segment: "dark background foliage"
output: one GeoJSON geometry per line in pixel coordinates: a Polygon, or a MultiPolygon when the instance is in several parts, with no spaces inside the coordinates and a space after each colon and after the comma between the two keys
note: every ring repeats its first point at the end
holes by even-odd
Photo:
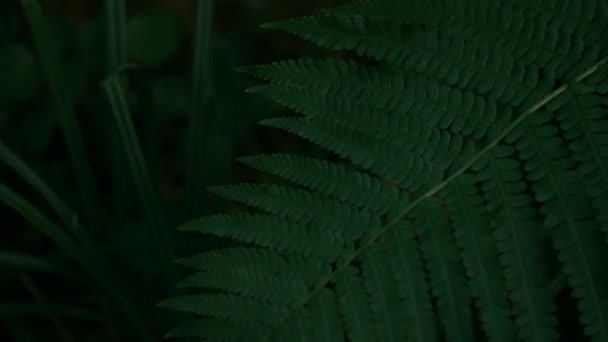
{"type": "MultiPolygon", "coordinates": [[[[148,328],[158,340],[177,317],[154,306],[174,290],[163,282],[151,240],[143,227],[141,210],[137,207],[135,188],[113,137],[117,134],[100,83],[111,73],[107,68],[107,44],[102,1],[41,0],[74,103],[102,202],[106,223],[100,226],[85,216],[77,218],[86,225],[103,227],[93,231],[95,242],[117,272],[127,280],[131,292],[146,315],[148,328]]],[[[184,176],[187,155],[186,142],[188,119],[192,101],[192,64],[196,1],[149,0],[129,0],[127,4],[130,65],[124,73],[128,78],[128,99],[135,127],[170,229],[191,218],[225,208],[226,204],[213,200],[187,204],[184,176]]],[[[214,3],[211,53],[214,92],[212,97],[214,113],[225,120],[211,149],[206,167],[212,176],[207,182],[213,184],[247,181],[265,181],[266,176],[233,162],[233,157],[271,151],[319,153],[293,136],[254,125],[260,119],[281,114],[284,109],[243,91],[255,82],[247,76],[234,72],[235,67],[303,56],[317,57],[329,54],[287,35],[259,29],[258,25],[265,22],[314,13],[345,2],[341,0],[221,0],[214,3]]],[[[46,79],[27,24],[18,1],[1,1],[0,7],[0,139],[34,170],[77,212],[82,212],[74,178],[46,79]]],[[[2,230],[0,247],[0,303],[64,304],[88,309],[110,319],[114,310],[100,290],[35,227],[2,204],[0,211],[2,230]]],[[[0,340],[89,341],[121,339],[129,334],[112,324],[91,323],[64,315],[23,313],[16,315],[5,306],[0,309],[0,340]]],[[[11,170],[0,164],[0,180],[52,216],[52,210],[11,170]]],[[[199,240],[178,236],[175,242],[178,257],[222,246],[226,242],[215,239],[199,240]]]]}

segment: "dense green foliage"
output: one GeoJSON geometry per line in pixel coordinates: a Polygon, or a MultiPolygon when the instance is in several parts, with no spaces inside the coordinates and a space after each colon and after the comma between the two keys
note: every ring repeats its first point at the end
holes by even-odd
{"type": "Polygon", "coordinates": [[[544,342],[586,336],[595,341],[608,341],[608,115],[608,2],[600,0],[569,1],[363,0],[316,15],[273,23],[264,26],[288,32],[326,48],[344,51],[344,59],[283,61],[261,66],[246,67],[241,69],[269,83],[250,89],[302,114],[265,120],[263,124],[293,133],[336,154],[332,161],[288,154],[273,154],[242,158],[241,162],[291,181],[293,185],[242,184],[210,188],[218,196],[256,208],[260,212],[211,215],[188,222],[179,229],[231,238],[242,244],[197,255],[179,262],[198,271],[179,284],[184,288],[198,288],[195,293],[164,301],[163,306],[197,314],[198,318],[174,328],[170,336],[193,336],[211,340],[349,341],[508,341],[519,340],[544,342]],[[572,298],[578,310],[564,318],[557,314],[566,301],[557,296],[572,298]]]}
{"type": "MultiPolygon", "coordinates": [[[[299,55],[300,43],[284,47],[256,27],[261,22],[300,14],[314,6],[307,0],[295,0],[284,6],[282,0],[187,1],[159,0],[118,0],[88,1],[22,0],[0,2],[0,215],[3,229],[0,247],[0,341],[91,341],[158,341],[184,315],[158,307],[158,302],[177,293],[174,284],[183,277],[172,259],[229,245],[229,241],[210,236],[193,238],[177,232],[175,226],[189,219],[225,208],[226,202],[202,192],[206,186],[261,176],[233,162],[233,155],[251,154],[278,146],[308,148],[295,138],[288,141],[261,129],[252,129],[256,121],[281,111],[281,107],[242,91],[256,82],[250,76],[233,72],[237,66],[299,55]]],[[[321,0],[326,6],[341,0],[321,0]]]]}
{"type": "Polygon", "coordinates": [[[293,16],[343,0],[124,1],[25,0],[0,2],[0,213],[4,228],[0,246],[0,341],[158,341],[174,325],[168,336],[210,340],[416,341],[608,341],[608,104],[608,3],[604,0],[501,1],[443,0],[362,0],[315,15],[271,23],[263,26],[303,37],[304,41],[247,28],[262,21],[293,16]],[[233,67],[301,56],[310,58],[242,68],[235,74],[233,67]],[[262,128],[250,129],[252,122],[294,110],[300,115],[262,120],[262,128]],[[231,164],[232,157],[268,151],[280,152],[237,158],[241,165],[231,164]],[[217,211],[232,211],[188,221],[176,231],[177,224],[217,211]],[[194,271],[173,290],[186,267],[194,271]],[[267,82],[242,93],[259,78],[267,82]],[[248,205],[254,210],[233,212],[248,205]],[[245,184],[216,186],[245,180],[245,184]]]}

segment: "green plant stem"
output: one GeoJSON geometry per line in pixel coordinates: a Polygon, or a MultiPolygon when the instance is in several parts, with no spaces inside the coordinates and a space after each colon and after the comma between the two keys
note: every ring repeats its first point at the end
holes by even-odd
{"type": "Polygon", "coordinates": [[[49,29],[42,12],[40,4],[34,0],[22,0],[21,4],[25,13],[44,70],[55,102],[58,109],[60,123],[75,175],[76,181],[85,212],[90,220],[96,220],[103,219],[99,197],[91,168],[84,146],[83,140],[71,97],[63,77],[64,73],[58,60],[56,48],[53,44],[49,33],[49,29]]]}
{"type": "Polygon", "coordinates": [[[69,227],[74,236],[81,241],[86,240],[87,234],[78,223],[78,217],[76,213],[70,209],[40,177],[19,158],[16,154],[0,141],[0,159],[10,167],[18,175],[42,196],[45,200],[53,209],[66,226],[69,227]]]}
{"type": "Polygon", "coordinates": [[[84,271],[88,273],[108,296],[113,303],[124,313],[132,329],[142,341],[152,341],[152,337],[146,329],[145,321],[133,300],[133,296],[128,294],[118,277],[111,271],[111,267],[105,264],[91,244],[81,245],[39,210],[23,198],[4,185],[0,183],[0,201],[6,204],[39,229],[57,245],[63,252],[67,256],[81,266],[84,271]]]}
{"type": "Polygon", "coordinates": [[[162,214],[161,208],[158,202],[157,194],[152,185],[151,179],[134,129],[127,103],[122,86],[122,83],[117,75],[113,75],[103,82],[103,87],[110,102],[112,112],[129,166],[133,177],[150,234],[156,244],[164,270],[166,281],[172,284],[177,280],[172,262],[173,258],[172,247],[169,234],[165,231],[166,227],[165,220],[162,214]]]}
{"type": "Polygon", "coordinates": [[[104,0],[104,8],[106,21],[107,39],[107,58],[108,72],[116,72],[118,68],[126,65],[128,60],[128,46],[126,28],[127,24],[126,9],[126,5],[124,0],[104,0]]]}
{"type": "Polygon", "coordinates": [[[60,227],[55,224],[31,204],[23,198],[4,185],[0,183],[0,200],[17,212],[37,227],[55,243],[66,255],[75,260],[79,260],[83,257],[80,251],[80,247],[76,240],[68,234],[60,227]]]}
{"type": "MultiPolygon", "coordinates": [[[[82,253],[82,249],[86,250],[92,258],[99,259],[98,249],[89,233],[78,220],[76,214],[54,193],[52,189],[5,145],[0,141],[0,158],[39,193],[51,206],[59,217],[72,233],[73,237],[67,234],[61,227],[51,224],[50,220],[40,217],[37,227],[41,229],[69,256],[77,261],[85,257],[82,253]]],[[[52,264],[46,263],[31,256],[6,253],[0,252],[0,265],[4,262],[27,267],[32,267],[47,271],[52,270],[52,264]]],[[[9,190],[0,188],[0,196],[6,201],[13,201],[13,207],[28,219],[32,219],[29,215],[38,216],[33,205],[29,209],[27,203],[9,190]]],[[[117,290],[110,290],[110,297],[114,296],[114,300],[120,302],[119,308],[123,301],[118,293],[126,291],[117,287],[117,290]],[[113,296],[111,292],[117,292],[113,296]]],[[[104,260],[99,260],[100,267],[107,270],[107,273],[112,273],[114,278],[117,278],[111,267],[104,266],[104,260]]],[[[98,274],[94,278],[108,277],[103,274],[98,274]]],[[[124,308],[135,313],[137,309],[131,308],[124,308]]],[[[76,274],[66,273],[76,279],[76,274]]],[[[119,287],[118,283],[112,286],[119,287]]],[[[89,272],[95,271],[92,268],[89,272]]]]}
{"type": "MultiPolygon", "coordinates": [[[[128,60],[128,50],[126,4],[124,0],[104,0],[104,8],[106,23],[107,65],[107,71],[110,75],[127,66],[128,60]]],[[[118,219],[124,219],[132,206],[133,198],[132,194],[133,187],[128,177],[129,174],[126,157],[120,153],[112,153],[111,157],[112,163],[112,175],[113,197],[114,210],[118,219]]],[[[121,142],[119,137],[112,133],[114,130],[114,123],[110,121],[105,128],[108,132],[106,135],[112,151],[116,151],[121,149],[121,142]]],[[[122,74],[121,79],[127,92],[127,74],[122,74]]]]}
{"type": "Polygon", "coordinates": [[[216,147],[209,137],[214,127],[209,127],[215,114],[212,110],[211,101],[213,94],[212,66],[210,53],[212,33],[212,16],[213,0],[199,0],[197,5],[196,24],[196,30],[194,39],[193,82],[192,106],[188,130],[188,149],[186,171],[186,184],[189,203],[194,206],[195,211],[200,210],[196,206],[208,201],[205,188],[209,183],[208,165],[211,161],[208,151],[212,151],[216,147]]]}

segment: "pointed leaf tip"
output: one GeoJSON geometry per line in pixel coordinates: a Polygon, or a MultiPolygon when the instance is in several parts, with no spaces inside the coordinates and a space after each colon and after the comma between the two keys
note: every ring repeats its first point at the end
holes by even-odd
{"type": "Polygon", "coordinates": [[[249,162],[252,158],[252,156],[243,156],[235,158],[236,161],[243,164],[248,165],[249,162]]]}
{"type": "Polygon", "coordinates": [[[170,298],[157,303],[156,304],[157,307],[166,308],[173,308],[172,306],[174,299],[175,298],[170,298]]]}
{"type": "Polygon", "coordinates": [[[266,84],[261,86],[254,86],[246,89],[245,91],[246,93],[255,94],[263,94],[263,89],[267,88],[266,84]]]}
{"type": "Polygon", "coordinates": [[[272,127],[272,125],[275,120],[272,119],[274,118],[269,118],[271,119],[265,119],[261,120],[258,122],[259,124],[264,126],[268,126],[272,127]]]}

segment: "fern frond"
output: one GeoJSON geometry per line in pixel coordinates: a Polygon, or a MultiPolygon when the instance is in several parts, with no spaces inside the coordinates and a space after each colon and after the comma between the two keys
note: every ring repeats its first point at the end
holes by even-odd
{"type": "MultiPolygon", "coordinates": [[[[608,323],[608,308],[606,300],[608,296],[608,284],[599,266],[608,260],[608,254],[603,243],[599,242],[600,234],[595,221],[591,203],[593,198],[580,191],[581,185],[570,171],[576,161],[587,162],[579,166],[579,172],[584,168],[595,171],[601,177],[592,180],[602,184],[601,171],[603,160],[597,150],[602,144],[594,144],[590,151],[584,154],[575,152],[572,158],[568,158],[568,149],[556,136],[557,129],[543,122],[554,118],[552,113],[547,113],[546,118],[538,117],[543,123],[531,128],[527,140],[525,135],[519,140],[528,144],[521,157],[528,159],[529,168],[535,167],[532,180],[537,200],[542,203],[540,210],[545,215],[545,223],[553,237],[553,243],[563,264],[564,270],[574,291],[574,295],[579,301],[579,308],[582,314],[581,320],[588,335],[608,335],[608,331],[604,330],[608,323]]],[[[588,125],[594,122],[584,118],[587,108],[581,101],[588,100],[592,107],[595,102],[604,102],[592,96],[574,96],[584,85],[577,87],[571,87],[562,101],[546,108],[558,112],[562,122],[570,125],[561,124],[567,138],[582,134],[582,139],[594,138],[590,131],[577,132],[571,124],[578,121],[588,125]]],[[[599,133],[603,130],[600,123],[599,133]]],[[[600,186],[600,192],[606,191],[600,186]]],[[[531,120],[530,125],[537,124],[531,120]]]]}
{"type": "MultiPolygon", "coordinates": [[[[320,117],[336,122],[345,121],[344,113],[349,113],[348,117],[362,118],[380,123],[400,120],[412,110],[421,114],[426,125],[442,129],[448,129],[453,133],[477,139],[485,138],[489,140],[497,135],[501,128],[500,124],[507,123],[512,115],[512,108],[498,105],[493,101],[487,101],[482,97],[447,86],[441,86],[435,81],[426,82],[414,74],[399,76],[400,70],[390,73],[396,80],[384,89],[369,97],[365,89],[359,90],[352,96],[324,92],[322,87],[293,86],[285,87],[270,85],[254,87],[249,92],[264,95],[278,103],[289,107],[297,112],[312,118],[320,117]]],[[[335,78],[330,81],[333,87],[345,89],[353,89],[348,80],[343,80],[344,85],[339,84],[340,80],[335,78]]]]}
{"type": "Polygon", "coordinates": [[[242,327],[253,326],[268,327],[280,321],[286,313],[286,309],[278,305],[270,305],[262,301],[258,301],[240,296],[227,294],[208,295],[183,296],[164,301],[159,305],[184,312],[188,312],[204,316],[209,316],[227,320],[237,323],[242,327]]]}
{"type": "Polygon", "coordinates": [[[370,251],[362,255],[361,265],[361,269],[365,291],[369,299],[368,307],[371,309],[371,322],[373,326],[374,340],[383,341],[395,341],[404,340],[405,336],[404,331],[398,328],[401,322],[406,319],[405,315],[393,315],[394,312],[402,312],[397,291],[389,270],[389,264],[385,262],[385,257],[388,253],[387,248],[379,244],[370,251]]]}
{"type": "Polygon", "coordinates": [[[253,93],[259,93],[312,118],[320,116],[342,121],[345,113],[350,118],[364,115],[379,120],[384,117],[404,117],[416,112],[430,125],[443,129],[449,128],[452,132],[479,138],[483,136],[487,139],[493,139],[513,116],[511,107],[498,104],[492,100],[421,75],[391,67],[365,67],[352,61],[324,61],[303,60],[278,62],[266,66],[248,67],[241,69],[263,79],[271,81],[273,85],[258,86],[247,90],[253,93]]]}
{"type": "Polygon", "coordinates": [[[237,160],[268,173],[272,173],[316,191],[327,196],[334,196],[338,199],[379,214],[386,214],[390,211],[399,209],[407,202],[407,198],[403,198],[395,188],[375,177],[359,171],[351,169],[344,165],[306,157],[287,154],[265,155],[242,157],[237,160]]]}
{"type": "Polygon", "coordinates": [[[538,76],[538,69],[531,65],[527,65],[496,49],[492,49],[490,45],[442,34],[436,28],[430,27],[423,29],[416,27],[404,26],[397,22],[379,23],[364,17],[336,17],[329,15],[314,17],[293,19],[283,23],[272,23],[268,27],[287,31],[324,47],[340,50],[345,48],[356,51],[358,55],[368,57],[394,65],[405,70],[421,73],[446,82],[459,88],[473,91],[503,103],[526,108],[539,100],[544,92],[551,88],[555,79],[554,72],[547,73],[541,81],[538,76]],[[343,46],[347,41],[350,46],[343,46]]]}
{"type": "Polygon", "coordinates": [[[469,294],[465,285],[465,275],[461,265],[446,211],[437,199],[428,199],[412,212],[412,217],[415,221],[415,226],[420,235],[421,243],[420,248],[428,271],[433,294],[437,299],[437,305],[438,315],[444,328],[448,341],[471,341],[473,337],[473,326],[471,313],[469,307],[469,294]]]}
{"type": "Polygon", "coordinates": [[[600,341],[608,335],[608,278],[605,273],[605,266],[608,261],[608,253],[605,244],[601,240],[597,225],[593,218],[593,211],[588,197],[579,190],[581,186],[580,182],[575,174],[569,173],[561,177],[564,187],[564,200],[568,210],[562,213],[561,222],[555,227],[554,238],[554,247],[558,250],[560,260],[563,264],[564,272],[573,290],[573,296],[578,300],[581,322],[584,326],[584,333],[589,336],[596,336],[595,340],[600,341]]]}
{"type": "Polygon", "coordinates": [[[327,122],[319,122],[306,119],[292,118],[265,119],[262,123],[271,127],[284,129],[290,132],[303,137],[322,146],[344,158],[348,158],[353,163],[363,168],[367,168],[373,173],[400,185],[411,192],[423,191],[426,184],[433,184],[442,178],[442,171],[429,162],[415,155],[407,154],[401,148],[381,143],[376,137],[348,131],[340,127],[327,122]],[[394,156],[404,156],[401,158],[394,158],[394,156]]]}
{"type": "Polygon", "coordinates": [[[608,68],[604,65],[598,72],[599,77],[595,77],[568,89],[569,101],[560,108],[556,108],[556,118],[559,122],[573,159],[580,163],[577,167],[578,174],[583,178],[587,194],[592,197],[592,205],[597,211],[596,217],[606,236],[606,241],[608,242],[608,155],[606,151],[608,144],[608,100],[605,90],[601,96],[600,83],[608,73],[608,68]]]}
{"type": "Polygon", "coordinates": [[[389,21],[416,24],[437,25],[443,30],[470,40],[483,40],[489,42],[493,48],[513,55],[514,59],[519,60],[525,64],[533,64],[539,67],[558,68],[557,73],[568,72],[575,75],[591,65],[597,56],[585,56],[584,46],[594,44],[606,27],[608,14],[608,5],[602,1],[527,1],[515,0],[492,4],[467,1],[401,1],[389,0],[369,1],[365,0],[325,12],[337,15],[357,16],[364,12],[366,16],[382,22],[389,21]]]}
{"type": "Polygon", "coordinates": [[[369,304],[367,303],[368,299],[364,289],[362,278],[356,268],[352,267],[348,267],[339,272],[335,278],[335,284],[336,290],[339,294],[339,302],[345,324],[345,329],[349,340],[360,342],[376,340],[373,333],[373,329],[371,312],[369,304]]]}
{"type": "Polygon", "coordinates": [[[294,298],[302,298],[306,296],[307,290],[303,284],[297,281],[273,275],[256,273],[242,274],[237,274],[233,272],[220,273],[206,272],[200,272],[192,275],[179,283],[177,287],[186,288],[205,288],[221,290],[240,295],[244,297],[250,297],[262,301],[280,304],[289,305],[293,304],[294,298]]]}
{"type": "Polygon", "coordinates": [[[178,263],[184,266],[203,271],[215,273],[223,273],[232,275],[239,274],[255,275],[258,274],[269,274],[273,273],[301,282],[311,285],[316,281],[319,275],[330,271],[329,267],[321,261],[315,261],[303,255],[294,253],[280,252],[268,249],[247,247],[237,247],[216,251],[212,251],[194,256],[177,260],[178,263]]]}
{"type": "MultiPolygon", "coordinates": [[[[448,129],[454,134],[459,134],[486,141],[492,140],[513,116],[513,109],[469,92],[464,92],[457,88],[441,84],[437,81],[389,67],[380,68],[368,67],[363,71],[351,62],[330,61],[305,61],[296,62],[290,61],[247,69],[254,75],[272,80],[276,85],[254,87],[250,92],[262,94],[311,118],[317,118],[329,121],[334,124],[343,124],[358,118],[363,126],[378,127],[381,134],[391,134],[391,140],[403,141],[409,137],[402,133],[409,133],[406,126],[411,122],[423,126],[427,131],[435,129],[448,129]],[[412,112],[420,113],[419,120],[410,116],[412,112]],[[292,78],[288,84],[284,75],[298,76],[292,78]]],[[[417,144],[427,144],[434,148],[433,142],[417,140],[417,144]]]]}
{"type": "Polygon", "coordinates": [[[298,112],[302,116],[267,119],[262,124],[287,131],[308,140],[343,158],[336,162],[280,154],[241,158],[241,162],[291,181],[297,186],[256,185],[246,184],[211,188],[218,195],[268,213],[216,215],[195,220],[180,228],[239,240],[239,247],[207,253],[179,261],[200,271],[182,284],[202,289],[202,295],[168,301],[169,306],[201,315],[204,319],[176,329],[175,334],[230,340],[361,341],[472,341],[478,339],[494,341],[556,341],[561,331],[555,314],[557,306],[563,305],[558,284],[567,282],[578,307],[582,331],[593,340],[606,340],[607,281],[601,270],[608,259],[605,245],[608,199],[607,135],[608,51],[608,6],[601,0],[570,1],[510,0],[502,2],[361,0],[354,4],[318,16],[294,19],[268,25],[300,36],[330,49],[347,50],[370,59],[287,61],[241,69],[270,83],[250,89],[298,112]],[[213,332],[197,332],[196,326],[217,330],[213,332]],[[486,339],[478,337],[480,321],[486,339]]]}
{"type": "Polygon", "coordinates": [[[327,289],[322,289],[311,303],[311,316],[314,321],[316,329],[313,329],[313,341],[320,341],[331,342],[336,341],[343,341],[344,337],[342,329],[342,321],[337,308],[337,300],[334,292],[327,289]]]}
{"type": "MultiPolygon", "coordinates": [[[[568,172],[576,162],[576,158],[568,158],[568,148],[557,135],[558,128],[546,122],[555,118],[553,112],[544,112],[527,121],[522,127],[527,128],[528,132],[520,137],[516,143],[520,151],[520,158],[526,161],[524,167],[528,172],[528,178],[532,185],[536,200],[541,203],[540,212],[545,215],[544,222],[554,240],[554,244],[566,269],[566,274],[574,291],[575,297],[579,298],[579,306],[582,314],[581,319],[590,335],[608,335],[608,331],[601,331],[602,327],[608,326],[605,301],[604,297],[608,296],[608,283],[599,275],[603,272],[598,267],[602,260],[608,260],[608,253],[601,251],[606,247],[600,242],[598,246],[599,231],[594,228],[598,225],[593,218],[594,214],[589,208],[591,200],[586,194],[573,190],[577,187],[568,172]]],[[[561,102],[557,102],[547,107],[548,111],[561,108],[564,103],[579,102],[579,97],[575,99],[567,93],[561,102]]],[[[562,113],[562,120],[576,120],[575,115],[562,113]]],[[[567,135],[573,134],[573,130],[566,130],[567,135]]]]}
{"type": "Polygon", "coordinates": [[[508,294],[498,259],[498,251],[494,243],[489,217],[477,185],[477,178],[471,174],[464,174],[442,192],[442,198],[444,199],[450,213],[457,243],[460,249],[469,280],[470,293],[475,299],[488,341],[512,341],[513,324],[509,318],[509,311],[508,294]]]}
{"type": "Polygon", "coordinates": [[[223,187],[214,187],[210,190],[227,199],[240,202],[267,211],[272,214],[297,220],[301,223],[311,223],[320,225],[338,231],[347,241],[357,239],[367,230],[374,230],[380,227],[380,218],[366,211],[362,211],[348,205],[305,190],[288,187],[273,185],[242,184],[223,187]],[[347,226],[349,229],[340,229],[347,226]]]}
{"type": "Polygon", "coordinates": [[[482,188],[493,228],[501,262],[512,302],[520,339],[535,341],[554,341],[558,336],[556,329],[557,321],[553,315],[555,308],[548,291],[548,285],[537,228],[541,225],[535,212],[530,206],[533,199],[525,195],[526,185],[522,179],[523,175],[518,161],[512,158],[515,151],[512,147],[501,146],[494,151],[492,157],[476,165],[477,177],[482,183],[482,188]]]}
{"type": "Polygon", "coordinates": [[[218,215],[205,217],[191,221],[179,228],[182,231],[190,231],[211,234],[224,237],[229,237],[241,242],[252,243],[262,247],[271,247],[279,251],[285,251],[308,256],[316,256],[322,259],[334,261],[344,251],[352,249],[343,239],[340,235],[336,235],[322,227],[316,227],[274,216],[246,214],[218,215]]]}
{"type": "MultiPolygon", "coordinates": [[[[454,115],[445,114],[447,107],[440,107],[433,113],[420,113],[429,116],[424,120],[392,113],[362,105],[357,104],[343,98],[336,98],[336,101],[327,101],[329,96],[300,97],[291,95],[276,89],[269,89],[269,94],[271,98],[279,93],[282,101],[296,105],[303,104],[297,109],[310,118],[307,122],[327,122],[333,126],[338,126],[344,131],[348,131],[358,135],[381,136],[390,141],[392,145],[432,163],[438,169],[445,170],[451,167],[456,169],[463,165],[465,158],[473,154],[473,147],[471,141],[465,140],[461,134],[442,130],[436,126],[440,121],[444,125],[449,125],[452,130],[470,133],[474,130],[485,132],[488,127],[481,127],[480,122],[475,122],[476,118],[469,120],[456,119],[454,115]],[[348,118],[339,113],[349,113],[348,118]]],[[[393,83],[391,88],[395,91],[401,86],[393,83]]],[[[424,89],[421,93],[430,93],[434,90],[424,89]]],[[[417,101],[424,102],[422,98],[417,101]]]]}
{"type": "Polygon", "coordinates": [[[390,273],[397,289],[401,309],[394,311],[398,316],[402,311],[406,317],[405,322],[410,322],[409,327],[405,332],[409,340],[421,342],[437,340],[437,332],[430,293],[430,287],[424,270],[424,266],[418,245],[410,226],[406,221],[398,224],[392,231],[388,232],[386,237],[387,251],[389,258],[390,273]]]}

